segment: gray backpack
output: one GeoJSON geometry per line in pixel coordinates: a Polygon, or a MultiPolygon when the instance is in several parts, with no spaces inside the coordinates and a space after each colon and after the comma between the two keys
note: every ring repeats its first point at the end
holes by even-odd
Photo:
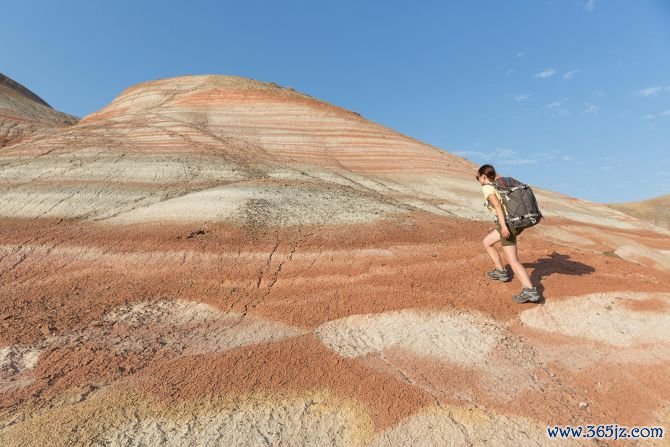
{"type": "Polygon", "coordinates": [[[539,223],[543,217],[540,211],[535,197],[530,186],[522,183],[511,177],[503,177],[493,182],[493,185],[500,194],[504,203],[507,212],[506,219],[507,224],[517,229],[523,229],[531,227],[539,223]]]}

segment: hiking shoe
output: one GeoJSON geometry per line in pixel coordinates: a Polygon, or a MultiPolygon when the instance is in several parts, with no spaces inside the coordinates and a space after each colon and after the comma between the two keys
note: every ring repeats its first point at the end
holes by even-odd
{"type": "Polygon", "coordinates": [[[534,302],[533,303],[540,301],[541,298],[537,290],[534,286],[533,288],[524,288],[520,294],[513,296],[513,300],[518,303],[534,302]]]}
{"type": "Polygon", "coordinates": [[[510,280],[510,278],[506,269],[501,270],[495,269],[495,270],[488,272],[487,275],[490,279],[498,280],[504,282],[506,282],[510,280]]]}

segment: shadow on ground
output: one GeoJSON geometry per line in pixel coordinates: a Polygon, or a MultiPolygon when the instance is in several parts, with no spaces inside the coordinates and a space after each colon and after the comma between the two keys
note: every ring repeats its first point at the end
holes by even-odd
{"type": "Polygon", "coordinates": [[[523,267],[533,269],[530,277],[532,284],[536,285],[539,292],[543,295],[544,291],[542,280],[553,274],[557,273],[565,275],[576,275],[581,276],[595,272],[595,268],[581,262],[571,260],[569,256],[554,252],[547,256],[531,263],[523,263],[523,267]]]}

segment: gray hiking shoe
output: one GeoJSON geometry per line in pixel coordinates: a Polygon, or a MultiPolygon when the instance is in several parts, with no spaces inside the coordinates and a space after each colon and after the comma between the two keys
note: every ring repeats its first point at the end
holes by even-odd
{"type": "Polygon", "coordinates": [[[488,272],[487,275],[490,279],[498,280],[504,282],[506,282],[510,280],[510,278],[506,269],[501,270],[495,269],[495,270],[488,272]]]}
{"type": "Polygon", "coordinates": [[[530,302],[534,303],[540,301],[541,298],[537,290],[534,286],[533,288],[524,288],[520,294],[513,296],[513,300],[518,303],[523,303],[530,302]]]}

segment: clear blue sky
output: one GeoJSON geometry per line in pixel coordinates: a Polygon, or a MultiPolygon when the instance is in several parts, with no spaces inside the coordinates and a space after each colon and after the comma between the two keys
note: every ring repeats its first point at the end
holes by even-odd
{"type": "Polygon", "coordinates": [[[634,201],[670,193],[670,2],[661,0],[449,1],[229,1],[23,1],[4,2],[0,32],[0,71],[28,87],[58,109],[81,117],[102,107],[130,85],[147,80],[189,74],[223,74],[243,76],[291,87],[345,108],[425,142],[462,155],[477,163],[492,162],[502,173],[573,196],[601,202],[634,201]]]}

